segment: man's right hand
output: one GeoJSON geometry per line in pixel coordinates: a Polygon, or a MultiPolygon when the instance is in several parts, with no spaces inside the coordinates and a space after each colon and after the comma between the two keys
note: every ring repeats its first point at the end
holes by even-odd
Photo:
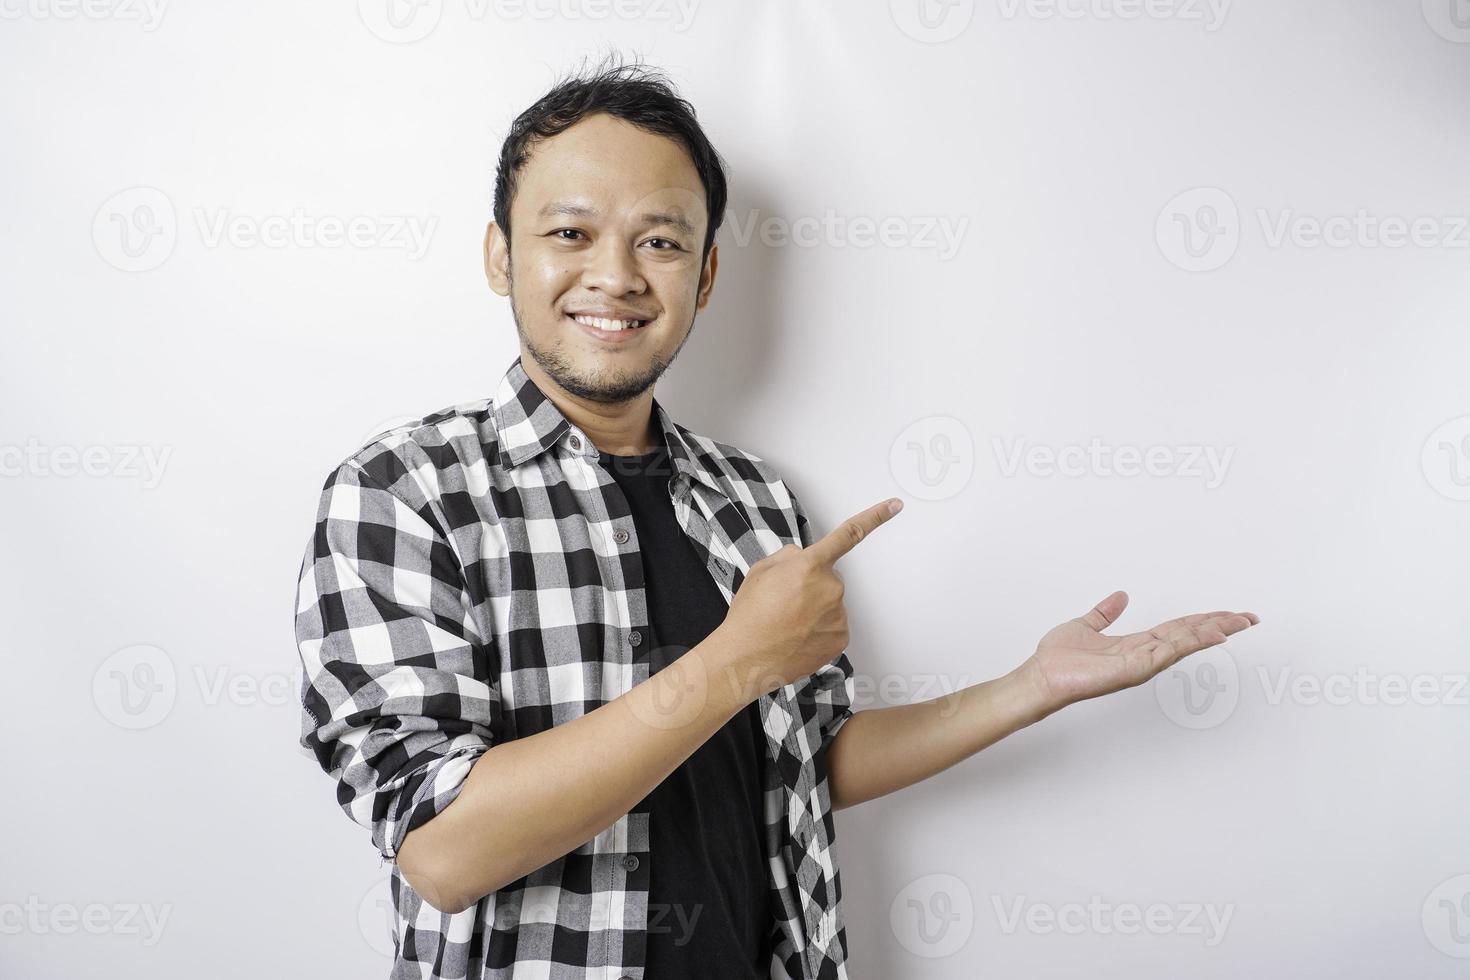
{"type": "Polygon", "coordinates": [[[889,504],[902,503],[895,497],[856,513],[806,549],[790,543],[753,564],[732,601],[721,628],[741,638],[741,673],[758,678],[758,696],[813,674],[845,650],[850,640],[843,599],[844,587],[834,563],[895,514],[889,504]]]}

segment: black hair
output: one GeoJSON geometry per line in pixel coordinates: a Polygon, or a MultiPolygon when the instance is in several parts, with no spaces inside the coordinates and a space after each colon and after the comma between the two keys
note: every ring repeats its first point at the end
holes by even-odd
{"type": "Polygon", "coordinates": [[[536,142],[555,136],[588,115],[602,112],[624,120],[647,132],[676,140],[687,150],[703,184],[709,220],[701,259],[707,259],[727,205],[727,184],[723,162],[698,123],[693,106],[678,95],[665,74],[636,60],[626,63],[614,53],[590,71],[570,73],[515,119],[503,144],[498,162],[494,199],[494,219],[509,243],[511,231],[510,211],[520,174],[536,142]]]}

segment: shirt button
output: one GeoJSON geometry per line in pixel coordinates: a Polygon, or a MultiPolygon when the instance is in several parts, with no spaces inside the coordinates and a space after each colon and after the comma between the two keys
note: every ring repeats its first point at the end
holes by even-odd
{"type": "Polygon", "coordinates": [[[619,545],[626,543],[629,537],[629,532],[625,529],[620,527],[614,530],[613,535],[614,541],[619,545]]]}
{"type": "Polygon", "coordinates": [[[626,871],[634,871],[639,865],[639,860],[637,856],[631,854],[623,856],[622,863],[626,871]]]}
{"type": "Polygon", "coordinates": [[[642,635],[640,631],[634,630],[629,633],[628,640],[630,646],[638,646],[642,640],[642,635]]]}

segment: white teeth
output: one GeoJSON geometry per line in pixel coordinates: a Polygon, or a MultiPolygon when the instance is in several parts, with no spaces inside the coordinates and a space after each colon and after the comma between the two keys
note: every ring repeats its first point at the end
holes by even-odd
{"type": "Polygon", "coordinates": [[[616,331],[635,328],[643,321],[635,320],[618,320],[582,315],[573,315],[572,318],[578,322],[604,331],[616,331]]]}

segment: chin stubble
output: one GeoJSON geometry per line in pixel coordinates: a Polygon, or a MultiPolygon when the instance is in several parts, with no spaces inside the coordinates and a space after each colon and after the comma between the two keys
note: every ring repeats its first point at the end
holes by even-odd
{"type": "Polygon", "coordinates": [[[573,396],[601,404],[616,404],[636,398],[653,385],[673,363],[693,332],[696,315],[678,348],[666,359],[656,354],[647,370],[637,375],[609,380],[602,377],[587,378],[578,374],[570,361],[563,353],[563,343],[559,341],[547,350],[535,344],[524,327],[523,320],[515,295],[514,282],[507,266],[507,278],[511,286],[511,309],[520,342],[532,358],[553,381],[573,396]]]}

